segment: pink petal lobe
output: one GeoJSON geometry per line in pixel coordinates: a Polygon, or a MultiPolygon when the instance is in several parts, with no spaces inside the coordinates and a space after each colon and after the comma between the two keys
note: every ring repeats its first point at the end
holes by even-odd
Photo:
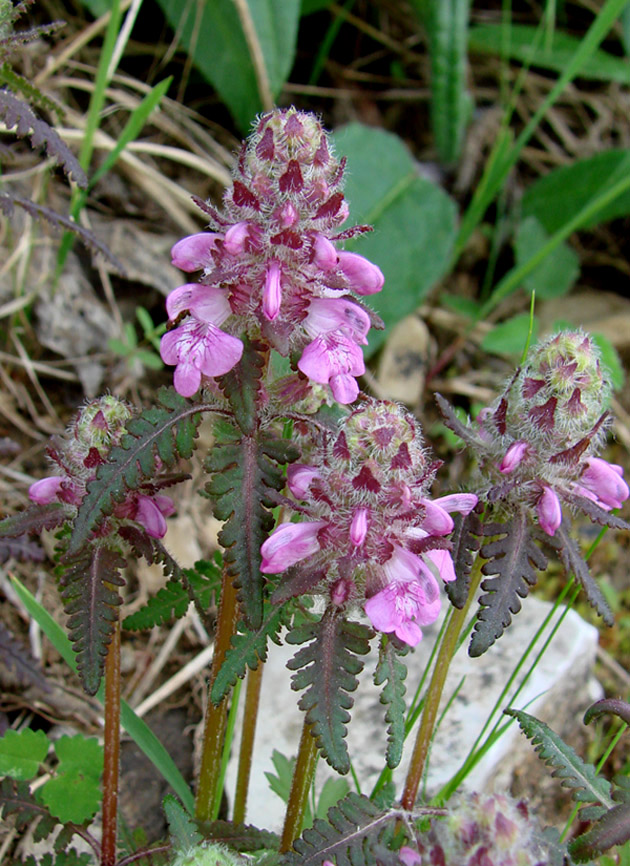
{"type": "Polygon", "coordinates": [[[281,273],[280,264],[276,261],[272,261],[268,264],[266,274],[262,305],[263,313],[268,320],[272,321],[276,319],[280,310],[282,298],[281,273]]]}
{"type": "Polygon", "coordinates": [[[591,457],[586,462],[587,466],[580,478],[580,483],[595,494],[603,504],[612,508],[620,508],[622,504],[630,494],[628,486],[622,477],[623,469],[615,464],[611,464],[601,458],[591,457]]]}
{"type": "Polygon", "coordinates": [[[313,466],[298,464],[290,464],[287,470],[287,484],[292,494],[298,499],[304,499],[313,479],[319,477],[319,471],[313,466]]]}
{"type": "Polygon", "coordinates": [[[540,526],[548,535],[553,536],[560,525],[562,520],[562,514],[560,502],[556,493],[550,487],[544,486],[543,491],[537,502],[536,508],[540,526]]]}
{"type": "Polygon", "coordinates": [[[379,292],[384,284],[384,276],[379,268],[362,256],[355,253],[342,251],[338,253],[339,266],[349,283],[351,289],[362,295],[370,295],[379,292]]]}
{"type": "Polygon", "coordinates": [[[453,531],[454,523],[448,512],[434,501],[433,501],[424,498],[420,500],[425,509],[425,515],[421,525],[423,529],[432,535],[446,535],[453,531]]]}
{"type": "Polygon", "coordinates": [[[529,447],[528,443],[522,440],[518,440],[510,445],[499,466],[499,471],[504,474],[508,474],[518,467],[529,451],[529,447]]]}
{"type": "Polygon", "coordinates": [[[61,476],[51,476],[37,481],[30,485],[28,492],[30,500],[37,504],[42,505],[48,504],[57,501],[57,495],[65,479],[61,476]]]}
{"type": "Polygon", "coordinates": [[[461,493],[451,494],[441,497],[432,500],[432,504],[437,505],[443,510],[450,513],[454,512],[458,512],[465,515],[469,514],[473,510],[477,504],[478,498],[475,494],[461,493]]]}
{"type": "Polygon", "coordinates": [[[368,508],[359,508],[355,510],[352,520],[350,530],[350,539],[352,544],[357,547],[361,546],[363,543],[367,534],[368,526],[368,521],[367,517],[368,513],[368,508]]]}
{"type": "Polygon", "coordinates": [[[449,550],[430,550],[424,554],[434,565],[439,573],[441,578],[447,583],[456,579],[453,560],[449,550]]]}
{"type": "Polygon", "coordinates": [[[303,326],[309,335],[314,338],[320,334],[330,331],[340,330],[350,336],[358,343],[367,344],[366,336],[371,324],[368,314],[360,306],[345,298],[315,298],[310,301],[307,318],[303,321],[303,326]]]}
{"type": "Polygon", "coordinates": [[[320,529],[326,525],[326,521],[313,521],[315,522],[285,523],[277,527],[261,547],[262,562],[261,569],[262,573],[278,573],[283,571],[303,559],[317,552],[320,548],[317,536],[320,529]]]}
{"type": "Polygon", "coordinates": [[[331,241],[321,234],[316,234],[313,246],[313,261],[315,265],[325,271],[329,271],[337,265],[338,258],[337,250],[331,241]]]}
{"type": "Polygon", "coordinates": [[[233,225],[226,231],[224,241],[224,247],[229,254],[233,255],[238,255],[244,251],[246,243],[249,238],[249,223],[244,221],[233,225]]]}
{"type": "Polygon", "coordinates": [[[150,497],[143,495],[137,495],[135,520],[143,526],[150,537],[157,538],[162,538],[166,534],[167,528],[165,517],[159,507],[150,497]]]}
{"type": "Polygon", "coordinates": [[[185,237],[177,242],[171,249],[172,264],[187,273],[203,269],[212,262],[211,251],[215,248],[216,240],[222,237],[222,234],[202,232],[185,237]]]}

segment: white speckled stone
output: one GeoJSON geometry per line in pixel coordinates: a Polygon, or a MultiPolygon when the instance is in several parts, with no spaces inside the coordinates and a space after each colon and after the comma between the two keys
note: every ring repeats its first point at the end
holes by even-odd
{"type": "MultiPolygon", "coordinates": [[[[524,651],[551,608],[550,604],[529,597],[501,639],[481,658],[471,659],[462,645],[452,664],[443,697],[443,706],[455,696],[432,745],[426,786],[429,793],[435,793],[460,767],[487,720],[524,651]]],[[[591,675],[599,632],[570,610],[558,629],[542,659],[517,697],[513,696],[544,641],[539,641],[505,698],[501,699],[499,707],[525,708],[558,729],[566,725],[567,718],[577,721],[586,707],[601,695],[591,675]]],[[[264,671],[261,704],[246,821],[261,827],[280,829],[284,813],[283,803],[269,788],[264,773],[272,771],[271,754],[275,748],[289,757],[296,754],[302,727],[302,715],[296,707],[299,696],[290,689],[290,673],[284,666],[297,648],[272,646],[264,671]]],[[[371,678],[375,660],[370,654],[356,694],[348,738],[351,757],[363,790],[368,794],[382,769],[386,738],[383,719],[384,708],[371,678]]],[[[512,770],[531,747],[514,721],[469,775],[464,786],[472,790],[491,789],[509,784],[512,770]]],[[[414,694],[440,627],[436,624],[424,630],[424,639],[414,653],[408,656],[407,700],[414,694]]],[[[415,734],[414,728],[395,778],[400,792],[415,734]]],[[[228,769],[228,791],[231,798],[236,774],[237,747],[228,769]]],[[[317,776],[318,786],[334,772],[320,759],[317,776]]],[[[493,716],[504,724],[508,719],[499,712],[493,716]]]]}

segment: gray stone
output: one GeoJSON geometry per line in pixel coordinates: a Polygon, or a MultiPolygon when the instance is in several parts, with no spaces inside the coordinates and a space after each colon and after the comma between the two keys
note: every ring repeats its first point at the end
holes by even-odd
{"type": "MultiPolygon", "coordinates": [[[[499,706],[492,719],[503,725],[509,720],[500,711],[508,707],[524,708],[562,732],[567,721],[576,726],[585,708],[601,695],[591,673],[597,647],[598,629],[584,622],[573,610],[568,612],[539,662],[518,695],[514,694],[545,640],[541,638],[504,698],[499,699],[504,687],[552,605],[530,597],[500,640],[482,658],[470,659],[463,645],[455,656],[446,684],[441,710],[452,701],[432,745],[426,788],[428,795],[436,793],[458,770],[483,728],[497,701],[499,706]]],[[[290,689],[290,672],[284,667],[296,647],[272,647],[265,667],[247,816],[247,821],[263,827],[279,830],[284,816],[283,802],[269,788],[264,772],[273,772],[271,756],[274,749],[289,757],[296,754],[302,727],[302,715],[297,708],[298,695],[290,689]]],[[[369,793],[382,768],[386,742],[383,706],[371,677],[375,661],[370,654],[356,694],[348,738],[350,754],[363,791],[369,793]]],[[[514,769],[532,748],[514,721],[467,777],[465,787],[472,791],[508,786],[514,769]]],[[[408,703],[415,693],[440,627],[438,623],[424,630],[423,642],[408,658],[407,693],[408,703]]],[[[407,742],[403,759],[393,778],[400,793],[417,727],[407,742]]],[[[228,797],[233,796],[238,742],[228,769],[228,797]]],[[[317,770],[317,787],[334,774],[322,759],[317,770]]]]}

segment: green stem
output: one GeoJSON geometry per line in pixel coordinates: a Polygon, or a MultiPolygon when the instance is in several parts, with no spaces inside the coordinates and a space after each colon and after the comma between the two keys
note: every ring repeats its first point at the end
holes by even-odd
{"type": "Polygon", "coordinates": [[[116,621],[111,642],[108,649],[105,667],[105,694],[103,796],[102,818],[101,866],[114,866],[116,858],[118,794],[120,747],[120,622],[116,621]]]}
{"type": "Polygon", "coordinates": [[[237,592],[226,569],[224,569],[221,597],[215,640],[215,648],[210,675],[208,693],[208,706],[206,715],[200,772],[195,808],[195,817],[200,820],[215,820],[218,815],[223,788],[220,784],[223,747],[227,721],[227,694],[218,705],[213,704],[210,698],[212,686],[223,663],[227,652],[231,645],[231,637],[235,632],[238,619],[238,607],[237,592]]]}
{"type": "Polygon", "coordinates": [[[234,824],[245,823],[246,807],[255,735],[264,665],[260,660],[258,666],[254,671],[250,669],[247,675],[247,685],[244,709],[243,720],[233,816],[234,824]]]}
{"type": "Polygon", "coordinates": [[[311,728],[305,720],[303,729],[289,797],[280,848],[281,853],[289,850],[294,840],[301,833],[307,804],[308,796],[314,777],[318,754],[316,741],[311,732],[311,728]]]}
{"type": "Polygon", "coordinates": [[[475,597],[481,578],[482,559],[478,557],[474,565],[469,594],[464,607],[460,610],[453,608],[436,661],[431,680],[428,688],[421,721],[411,759],[401,803],[402,807],[408,811],[412,810],[415,804],[437,718],[439,705],[449,668],[458,643],[458,638],[467,616],[471,604],[475,597]]]}

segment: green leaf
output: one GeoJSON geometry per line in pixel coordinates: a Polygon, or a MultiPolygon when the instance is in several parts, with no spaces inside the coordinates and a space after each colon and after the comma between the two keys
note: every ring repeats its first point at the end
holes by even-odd
{"type": "Polygon", "coordinates": [[[39,790],[38,797],[46,806],[53,817],[57,818],[62,823],[71,822],[80,824],[91,819],[100,808],[101,800],[100,782],[78,773],[67,773],[51,779],[39,790]]]}
{"type": "MultiPolygon", "coordinates": [[[[346,193],[350,209],[350,223],[374,225],[374,232],[346,244],[347,248],[359,253],[381,267],[386,280],[384,290],[370,297],[369,302],[389,328],[416,309],[436,283],[449,269],[456,233],[457,205],[440,187],[419,176],[417,166],[402,140],[391,133],[357,124],[351,124],[333,134],[336,152],[347,156],[349,168],[346,177],[346,193]]],[[[366,354],[372,355],[385,340],[384,332],[371,331],[366,354]]]]}
{"type": "Polygon", "coordinates": [[[602,359],[602,364],[607,369],[610,379],[615,390],[619,390],[623,387],[625,380],[625,372],[623,364],[617,351],[610,341],[602,334],[593,333],[591,335],[594,341],[600,350],[602,359]]]}
{"type": "MultiPolygon", "coordinates": [[[[549,299],[564,295],[571,289],[579,274],[580,269],[578,256],[565,242],[557,246],[552,255],[548,255],[531,271],[523,278],[523,285],[530,292],[535,291],[537,299],[549,299]]],[[[549,241],[549,236],[536,217],[531,216],[524,219],[517,228],[515,240],[516,265],[523,266],[549,241]]]]}
{"type": "Polygon", "coordinates": [[[401,760],[405,734],[405,703],[404,698],[406,691],[404,682],[407,675],[407,666],[399,660],[396,649],[392,642],[384,637],[380,648],[379,659],[374,675],[374,683],[378,686],[386,682],[381,694],[380,702],[388,707],[385,717],[388,727],[388,743],[386,755],[387,766],[393,769],[398,766],[401,760]]]}
{"type": "Polygon", "coordinates": [[[200,844],[203,840],[203,836],[198,830],[196,825],[187,811],[173,795],[167,795],[162,802],[169,829],[169,835],[171,844],[176,851],[183,852],[200,844]]]}
{"type": "Polygon", "coordinates": [[[267,85],[261,84],[235,3],[231,0],[212,0],[201,5],[194,3],[183,3],[179,0],[157,0],[171,26],[175,30],[199,71],[212,84],[228,107],[243,133],[247,133],[258,112],[271,107],[271,102],[278,96],[289,75],[294,59],[300,8],[300,0],[247,0],[243,3],[249,20],[251,37],[259,50],[263,76],[267,81],[267,85]]]}
{"type": "Polygon", "coordinates": [[[45,760],[49,746],[49,742],[44,732],[40,730],[36,731],[27,728],[20,732],[12,730],[7,730],[0,740],[0,775],[5,775],[17,780],[30,780],[37,775],[40,765],[45,760]]]}
{"type": "MultiPolygon", "coordinates": [[[[480,346],[487,352],[493,354],[520,357],[527,342],[530,326],[530,315],[525,313],[516,315],[495,327],[485,335],[480,346]]],[[[538,322],[534,319],[533,339],[536,339],[538,328],[538,322]]]]}
{"type": "Polygon", "coordinates": [[[123,628],[131,630],[142,630],[166,624],[185,615],[194,595],[203,610],[207,610],[220,589],[221,575],[219,568],[210,562],[199,562],[196,567],[203,566],[206,570],[205,575],[194,569],[184,569],[182,573],[188,585],[184,585],[180,580],[172,579],[151,598],[144,607],[124,619],[123,628]]]}
{"type": "MultiPolygon", "coordinates": [[[[350,788],[346,779],[342,777],[335,778],[327,778],[323,785],[317,801],[316,818],[325,819],[330,808],[334,806],[341,800],[349,794],[350,788]]],[[[309,825],[305,822],[304,827],[309,825]]]]}
{"type": "MultiPolygon", "coordinates": [[[[509,57],[532,66],[563,72],[580,47],[582,39],[560,31],[555,31],[551,48],[548,50],[542,41],[537,39],[538,27],[511,23],[509,44],[505,45],[504,29],[502,24],[489,24],[472,27],[469,33],[469,51],[478,53],[503,54],[506,50],[509,57]]],[[[601,81],[613,81],[621,83],[630,83],[630,65],[623,59],[598,49],[580,65],[578,77],[601,81]]]]}
{"type": "Polygon", "coordinates": [[[598,802],[607,809],[613,808],[614,803],[610,794],[610,782],[598,776],[594,767],[586,763],[551,729],[543,722],[521,710],[505,709],[504,713],[517,719],[519,725],[525,734],[532,742],[539,757],[548,765],[555,768],[551,775],[562,780],[562,785],[572,789],[573,798],[578,802],[598,802]]]}
{"type": "Polygon", "coordinates": [[[64,774],[80,774],[96,780],[100,779],[103,771],[103,748],[96,738],[79,735],[73,736],[63,736],[56,741],[54,745],[59,764],[56,771],[57,775],[64,774]]]}
{"type": "MultiPolygon", "coordinates": [[[[141,750],[175,791],[190,812],[194,810],[194,799],[190,788],[179,771],[169,753],[144,721],[139,717],[124,699],[121,703],[121,724],[141,750]]],[[[12,586],[32,618],[36,621],[57,651],[72,670],[76,671],[76,661],[72,646],[61,627],[49,613],[17,579],[12,577],[12,586]]],[[[100,703],[104,703],[104,690],[102,686],[96,696],[100,703]]]]}
{"type": "MultiPolygon", "coordinates": [[[[554,170],[539,179],[526,190],[521,203],[521,211],[524,219],[530,216],[535,217],[549,234],[557,231],[595,198],[618,181],[627,176],[630,171],[630,150],[608,150],[594,156],[554,170]]],[[[591,217],[583,221],[582,226],[586,228],[630,214],[630,190],[626,190],[601,208],[591,217]]]]}

